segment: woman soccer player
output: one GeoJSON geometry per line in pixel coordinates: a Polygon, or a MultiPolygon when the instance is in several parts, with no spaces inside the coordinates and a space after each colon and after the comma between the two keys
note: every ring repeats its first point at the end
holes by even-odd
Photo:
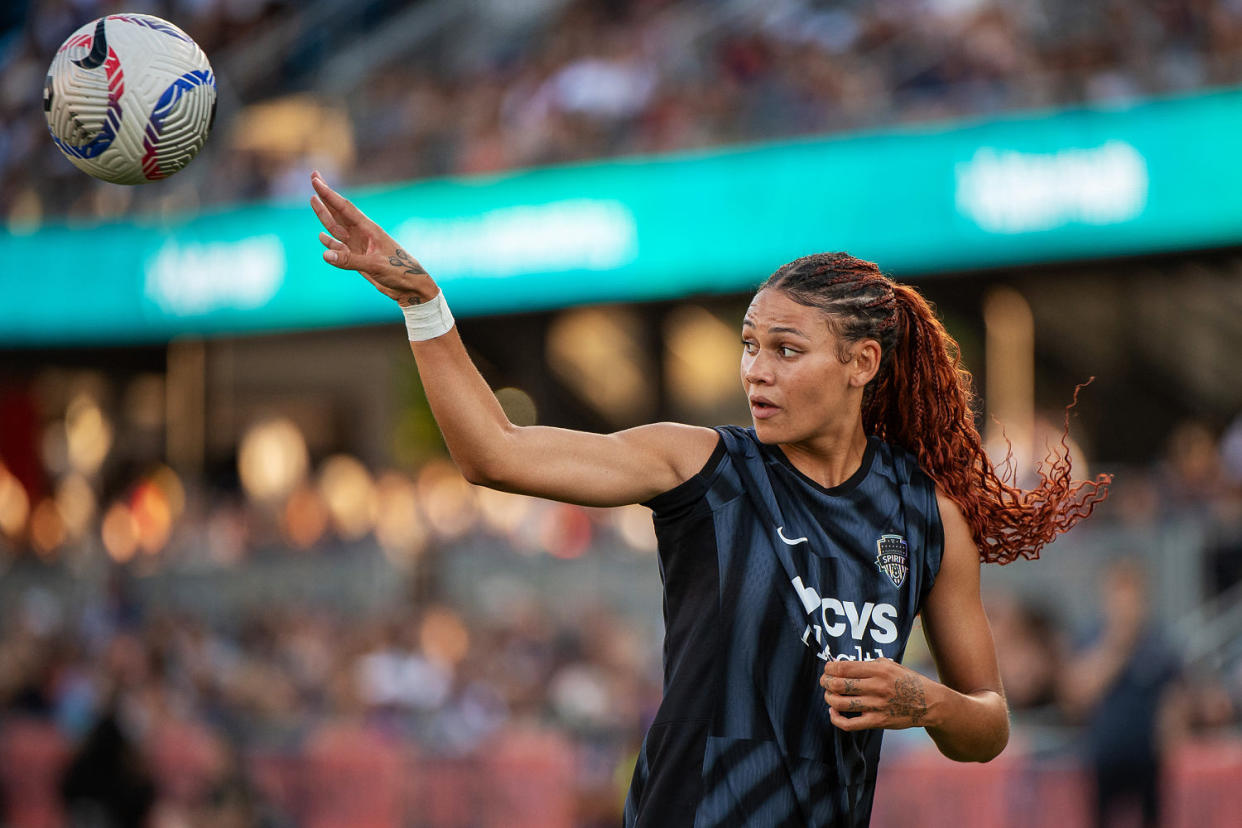
{"type": "Polygon", "coordinates": [[[643,503],[653,509],[665,595],[665,696],[641,749],[625,810],[626,825],[867,825],[883,728],[924,727],[944,754],[959,761],[987,761],[1000,753],[1008,739],[1008,718],[989,626],[979,597],[980,562],[1035,557],[1042,545],[1086,515],[1106,493],[1106,480],[1071,485],[1067,458],[1058,460],[1036,490],[1023,492],[1001,481],[982,449],[971,411],[970,377],[958,367],[955,345],[916,290],[889,281],[874,265],[840,253],[809,256],[780,267],[756,293],[742,323],[741,379],[753,413],[753,428],[650,424],[607,435],[511,424],[468,356],[439,289],[419,263],[315,173],[312,207],[324,226],[325,261],[357,272],[402,306],[426,396],[456,465],[475,484],[593,507],[643,503]],[[915,617],[920,613],[941,682],[935,682],[899,664],[915,617]]]}

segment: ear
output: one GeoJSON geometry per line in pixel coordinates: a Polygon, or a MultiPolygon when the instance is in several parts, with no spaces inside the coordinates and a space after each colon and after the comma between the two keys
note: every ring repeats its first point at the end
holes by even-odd
{"type": "Polygon", "coordinates": [[[863,339],[855,344],[848,366],[850,371],[849,382],[851,387],[864,387],[873,379],[879,370],[881,355],[881,349],[879,343],[873,339],[863,339]]]}

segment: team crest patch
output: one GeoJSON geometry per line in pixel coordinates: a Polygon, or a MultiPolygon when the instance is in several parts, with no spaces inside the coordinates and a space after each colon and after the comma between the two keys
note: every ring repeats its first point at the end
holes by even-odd
{"type": "Polygon", "coordinates": [[[902,536],[894,534],[884,534],[877,541],[877,554],[876,563],[878,568],[889,577],[896,587],[901,587],[907,576],[909,569],[909,554],[907,542],[902,536]]]}

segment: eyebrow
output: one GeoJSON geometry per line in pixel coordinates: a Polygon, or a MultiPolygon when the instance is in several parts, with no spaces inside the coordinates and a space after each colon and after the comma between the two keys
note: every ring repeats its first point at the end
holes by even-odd
{"type": "MultiPolygon", "coordinates": [[[[782,326],[773,326],[768,329],[768,333],[789,333],[810,340],[809,336],[800,330],[795,328],[782,326]]],[[[743,327],[756,327],[752,320],[748,318],[744,318],[743,323],[743,327]]]]}

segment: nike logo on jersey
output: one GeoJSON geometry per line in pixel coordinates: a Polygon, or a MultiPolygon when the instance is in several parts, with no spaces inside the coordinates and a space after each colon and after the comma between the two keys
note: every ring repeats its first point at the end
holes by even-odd
{"type": "Polygon", "coordinates": [[[786,538],[783,533],[783,526],[777,528],[778,535],[783,542],[788,545],[793,546],[798,544],[807,542],[809,538],[805,537],[793,539],[786,538]]]}
{"type": "Polygon", "coordinates": [[[93,39],[92,48],[89,54],[83,58],[73,60],[73,62],[84,69],[93,69],[103,65],[108,55],[108,47],[106,38],[105,25],[106,18],[100,18],[97,22],[93,39]]]}

